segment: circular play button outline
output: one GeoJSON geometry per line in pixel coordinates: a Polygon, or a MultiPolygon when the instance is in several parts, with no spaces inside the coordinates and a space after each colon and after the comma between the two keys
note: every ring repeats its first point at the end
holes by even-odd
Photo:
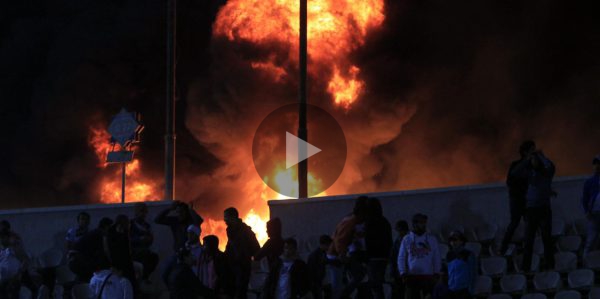
{"type": "Polygon", "coordinates": [[[307,193],[309,197],[318,196],[334,184],[341,174],[345,165],[347,154],[347,145],[345,135],[341,126],[333,116],[322,108],[312,104],[306,104],[307,126],[308,141],[303,140],[298,137],[298,117],[299,103],[284,105],[274,110],[265,117],[255,131],[252,147],[252,155],[255,168],[259,176],[269,188],[282,195],[294,198],[298,198],[298,163],[307,159],[308,171],[308,188],[307,193]],[[299,152],[299,146],[303,146],[299,152]]]}

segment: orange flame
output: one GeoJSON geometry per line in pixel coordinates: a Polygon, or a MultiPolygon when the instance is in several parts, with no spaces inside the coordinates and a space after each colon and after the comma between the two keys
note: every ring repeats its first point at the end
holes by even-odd
{"type": "MultiPolygon", "coordinates": [[[[349,62],[348,55],[355,49],[364,44],[366,34],[370,29],[380,26],[383,22],[385,17],[383,13],[384,5],[384,0],[364,0],[360,1],[346,0],[311,0],[308,4],[308,53],[312,61],[319,67],[323,67],[331,73],[328,91],[332,96],[335,103],[347,109],[360,95],[364,82],[357,78],[361,69],[349,62]]],[[[222,36],[232,41],[240,41],[256,43],[276,43],[286,45],[290,48],[289,54],[292,61],[297,61],[299,37],[299,0],[230,0],[219,12],[213,29],[215,36],[222,36]]],[[[273,56],[268,63],[260,62],[252,62],[253,68],[262,65],[261,69],[272,72],[276,78],[280,78],[282,68],[277,68],[273,56]]]]}
{"type": "MultiPolygon", "coordinates": [[[[110,142],[110,135],[101,125],[95,125],[90,128],[88,140],[89,145],[93,148],[99,162],[98,166],[102,169],[103,175],[99,183],[98,191],[101,203],[117,203],[121,202],[122,179],[121,167],[114,166],[110,167],[106,160],[109,151],[121,149],[120,146],[113,146],[110,142]]],[[[141,162],[137,158],[126,165],[126,183],[125,198],[127,202],[151,201],[160,200],[156,195],[158,190],[156,182],[149,178],[144,176],[141,171],[141,162]]]]}

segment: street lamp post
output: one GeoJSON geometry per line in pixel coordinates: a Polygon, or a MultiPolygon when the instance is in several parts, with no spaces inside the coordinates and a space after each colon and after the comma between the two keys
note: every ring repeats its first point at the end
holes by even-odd
{"type": "MultiPolygon", "coordinates": [[[[299,53],[299,67],[300,71],[299,90],[299,96],[300,100],[299,109],[299,120],[298,137],[308,143],[307,120],[306,121],[307,104],[307,22],[307,0],[300,0],[300,16],[299,53]]],[[[303,159],[298,166],[299,198],[308,198],[308,187],[307,180],[308,168],[307,159],[303,159]]],[[[299,142],[299,146],[298,153],[299,157],[307,157],[307,150],[306,143],[299,142]]]]}

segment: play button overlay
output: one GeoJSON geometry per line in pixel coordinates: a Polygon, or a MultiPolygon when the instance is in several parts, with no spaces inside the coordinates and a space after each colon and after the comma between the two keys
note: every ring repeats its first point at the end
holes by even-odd
{"type": "Polygon", "coordinates": [[[286,132],[286,169],[287,169],[299,163],[320,152],[322,150],[308,143],[288,132],[286,132]],[[299,147],[306,149],[306,152],[299,151],[299,147]]]}
{"type": "MultiPolygon", "coordinates": [[[[268,187],[277,193],[287,197],[298,198],[298,163],[306,160],[308,168],[308,197],[326,195],[326,190],[333,185],[342,172],[346,161],[347,149],[345,136],[341,127],[333,116],[318,106],[307,104],[307,141],[298,137],[298,116],[299,104],[289,104],[278,108],[271,112],[262,120],[255,133],[252,148],[253,162],[259,176],[268,187]]],[[[274,198],[277,194],[268,194],[274,198]]]]}

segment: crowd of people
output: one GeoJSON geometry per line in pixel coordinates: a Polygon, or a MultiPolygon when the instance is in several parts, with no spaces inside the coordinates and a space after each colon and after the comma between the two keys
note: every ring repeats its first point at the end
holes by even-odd
{"type": "MultiPolygon", "coordinates": [[[[131,220],[127,215],[100,219],[96,228],[90,228],[91,216],[83,211],[77,217],[77,225],[66,232],[67,266],[76,276],[75,283],[88,283],[94,298],[105,299],[145,298],[144,285],[152,284],[150,277],[162,262],[159,275],[168,287],[171,298],[246,298],[250,290],[264,299],[319,298],[384,298],[384,283],[392,284],[391,298],[420,299],[429,296],[434,299],[461,299],[472,298],[478,272],[477,257],[465,248],[467,238],[462,231],[452,231],[445,241],[450,248],[446,256],[441,256],[438,237],[427,232],[428,216],[420,213],[413,215],[410,223],[400,219],[393,227],[384,216],[381,202],[375,197],[360,196],[355,201],[353,210],[336,225],[332,235],[320,235],[318,246],[304,259],[300,257],[297,239],[282,237],[283,220],[272,218],[266,225],[269,240],[261,247],[252,229],[240,219],[238,211],[232,207],[224,210],[223,215],[228,240],[224,252],[219,249],[219,237],[210,234],[200,240],[202,219],[191,205],[177,201],[156,216],[153,224],[166,226],[171,230],[173,254],[161,262],[157,253],[152,250],[155,238],[152,224],[147,221],[148,207],[143,203],[135,203],[131,220]],[[248,290],[254,262],[262,260],[267,264],[266,277],[259,289],[248,290]],[[385,280],[388,270],[392,281],[385,280]]],[[[555,170],[553,163],[530,140],[520,146],[520,159],[511,164],[507,178],[510,208],[510,221],[497,255],[506,255],[514,233],[522,218],[526,224],[522,270],[530,271],[535,234],[540,231],[545,248],[544,267],[553,267],[554,245],[551,236],[552,213],[550,199],[556,195],[551,186],[555,170]]],[[[35,291],[47,288],[51,292],[55,278],[49,269],[34,269],[18,234],[11,230],[10,222],[0,221],[0,298],[17,298],[21,284],[35,291]]],[[[581,203],[590,226],[584,252],[597,249],[600,230],[600,156],[593,159],[594,175],[585,182],[581,203]]]]}

